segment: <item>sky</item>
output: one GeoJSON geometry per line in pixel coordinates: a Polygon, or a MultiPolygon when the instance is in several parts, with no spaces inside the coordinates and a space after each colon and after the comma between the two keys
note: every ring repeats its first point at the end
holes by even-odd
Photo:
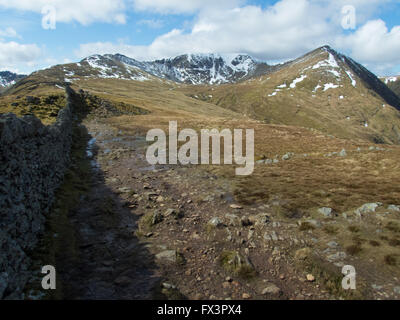
{"type": "Polygon", "coordinates": [[[76,62],[92,54],[120,53],[139,60],[150,60],[175,56],[187,53],[218,53],[223,54],[244,53],[266,62],[275,63],[296,58],[320,46],[328,45],[360,62],[378,75],[400,75],[400,0],[263,0],[50,0],[0,0],[0,70],[7,70],[25,74],[57,64],[76,62]]]}

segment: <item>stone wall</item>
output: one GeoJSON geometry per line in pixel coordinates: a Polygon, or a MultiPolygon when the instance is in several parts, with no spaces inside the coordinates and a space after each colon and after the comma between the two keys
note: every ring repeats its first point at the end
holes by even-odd
{"type": "Polygon", "coordinates": [[[0,115],[0,299],[23,299],[23,290],[30,276],[29,271],[30,262],[29,253],[37,244],[38,238],[44,230],[46,218],[54,201],[55,192],[62,182],[65,172],[69,165],[72,140],[73,114],[73,91],[67,87],[67,106],[59,112],[56,123],[50,126],[45,126],[34,116],[25,116],[19,119],[13,114],[0,115]]]}

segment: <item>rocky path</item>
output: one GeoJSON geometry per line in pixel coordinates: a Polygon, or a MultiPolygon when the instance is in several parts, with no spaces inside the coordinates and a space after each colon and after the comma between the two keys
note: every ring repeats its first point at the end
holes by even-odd
{"type": "Polygon", "coordinates": [[[94,171],[92,188],[88,196],[82,199],[78,209],[71,218],[77,230],[80,253],[80,263],[68,272],[63,281],[66,285],[66,298],[77,299],[151,299],[158,298],[183,299],[332,299],[341,297],[340,289],[341,278],[337,278],[339,268],[344,265],[346,256],[338,244],[328,238],[318,239],[311,230],[323,227],[320,221],[311,220],[301,226],[296,219],[289,221],[274,216],[269,205],[239,206],[233,200],[232,181],[216,175],[209,169],[202,167],[162,166],[152,167],[145,160],[145,142],[143,137],[126,135],[103,122],[92,120],[85,123],[92,137],[88,150],[94,171]],[[303,266],[313,252],[320,252],[321,264],[303,266]],[[320,276],[331,287],[321,286],[320,276]],[[317,249],[326,242],[325,251],[317,249]],[[333,270],[334,277],[330,279],[331,274],[325,270],[333,270]],[[321,268],[328,263],[328,269],[321,268]]]}
{"type": "MultiPolygon", "coordinates": [[[[93,138],[90,142],[87,153],[91,157],[94,172],[91,192],[81,202],[71,219],[77,230],[80,253],[80,263],[69,270],[64,278],[66,299],[148,299],[160,297],[175,299],[187,298],[192,299],[281,299],[330,298],[327,293],[318,289],[310,279],[307,283],[306,275],[298,275],[284,253],[284,248],[273,244],[275,240],[284,243],[285,231],[297,226],[282,226],[278,223],[271,223],[263,207],[243,208],[234,204],[229,182],[217,177],[200,167],[150,167],[144,159],[144,137],[124,136],[124,132],[117,132],[105,124],[95,121],[90,121],[85,124],[93,138]],[[267,228],[271,238],[265,235],[267,228]],[[279,234],[274,230],[279,227],[279,234]]],[[[302,240],[290,239],[287,244],[302,240]]]]}

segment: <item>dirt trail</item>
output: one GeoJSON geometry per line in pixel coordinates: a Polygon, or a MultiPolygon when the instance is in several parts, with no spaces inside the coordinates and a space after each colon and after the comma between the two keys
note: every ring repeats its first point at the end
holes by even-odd
{"type": "MultiPolygon", "coordinates": [[[[95,119],[84,123],[92,137],[87,152],[92,161],[94,174],[91,191],[86,197],[82,198],[77,210],[71,215],[71,221],[75,227],[79,244],[80,260],[78,265],[68,266],[68,271],[63,274],[64,296],[68,299],[149,299],[161,297],[173,299],[277,299],[330,298],[329,294],[311,282],[304,281],[306,275],[299,275],[280,245],[265,245],[262,236],[257,236],[258,229],[233,222],[222,228],[209,229],[209,221],[216,216],[223,220],[250,215],[263,215],[264,207],[252,207],[241,209],[232,209],[233,199],[230,182],[216,176],[202,167],[163,166],[155,168],[148,165],[144,158],[145,142],[143,137],[125,136],[123,132],[118,132],[106,124],[95,119]],[[255,271],[256,276],[241,275],[222,265],[221,255],[235,253],[255,271]],[[161,221],[153,221],[158,216],[161,221]]],[[[289,235],[291,226],[284,226],[266,221],[261,230],[268,230],[274,235],[276,226],[289,235]]],[[[305,240],[296,240],[306,244],[305,240]]]]}
{"type": "MultiPolygon", "coordinates": [[[[83,121],[92,138],[87,151],[94,172],[91,190],[87,196],[82,198],[77,209],[70,218],[76,230],[80,256],[79,263],[67,265],[63,277],[65,299],[154,299],[158,298],[179,299],[323,299],[352,298],[389,298],[393,283],[385,291],[379,290],[373,293],[360,282],[360,290],[350,294],[343,292],[341,268],[345,263],[358,264],[357,260],[343,254],[339,245],[329,237],[320,238],[310,229],[299,228],[298,218],[284,219],[274,212],[279,206],[279,198],[272,204],[252,204],[239,206],[234,201],[234,182],[231,178],[216,174],[210,167],[196,166],[150,166],[145,159],[146,142],[143,136],[131,136],[110,126],[106,121],[93,119],[83,121]]],[[[318,225],[326,222],[309,221],[318,225]]]]}
{"type": "MultiPolygon", "coordinates": [[[[137,222],[137,216],[132,215],[127,202],[123,199],[106,184],[107,175],[95,159],[98,147],[96,142],[93,138],[88,145],[87,154],[91,161],[93,174],[89,193],[81,198],[76,210],[70,213],[70,221],[73,226],[78,247],[79,256],[77,260],[63,263],[61,274],[63,286],[63,298],[70,299],[100,300],[105,299],[127,300],[136,299],[153,299],[155,293],[154,288],[156,288],[160,280],[160,275],[148,250],[134,234],[137,222]]],[[[93,135],[103,134],[103,132],[94,132],[93,135]]]]}

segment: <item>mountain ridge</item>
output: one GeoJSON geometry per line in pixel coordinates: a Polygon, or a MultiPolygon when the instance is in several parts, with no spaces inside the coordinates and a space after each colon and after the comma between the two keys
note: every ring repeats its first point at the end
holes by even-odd
{"type": "Polygon", "coordinates": [[[76,88],[116,97],[123,87],[125,97],[129,97],[135,92],[134,105],[158,104],[160,108],[173,108],[181,98],[190,110],[197,110],[201,99],[201,106],[207,108],[222,108],[253,119],[267,123],[306,127],[344,138],[356,138],[367,139],[376,143],[391,143],[400,144],[400,98],[370,71],[349,57],[341,54],[328,46],[322,46],[294,60],[273,66],[259,62],[247,55],[238,55],[225,58],[217,54],[186,54],[174,58],[143,62],[121,55],[92,55],[79,62],[55,66],[34,73],[7,90],[7,94],[16,96],[29,95],[47,90],[61,90],[68,84],[76,88]],[[149,92],[144,97],[141,92],[149,92]],[[140,95],[141,100],[135,99],[140,95]]]}

